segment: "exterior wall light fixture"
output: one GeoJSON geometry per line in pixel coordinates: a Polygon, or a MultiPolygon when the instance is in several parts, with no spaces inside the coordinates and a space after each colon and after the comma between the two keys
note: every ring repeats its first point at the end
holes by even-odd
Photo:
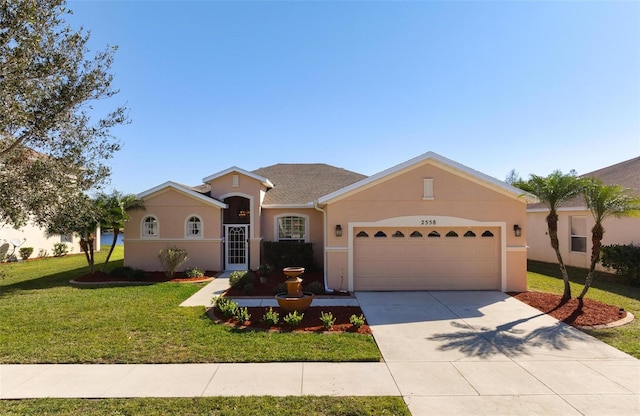
{"type": "Polygon", "coordinates": [[[337,224],[335,228],[335,233],[336,237],[341,237],[342,235],[342,226],[339,224],[337,224]]]}
{"type": "Polygon", "coordinates": [[[517,224],[516,223],[513,227],[514,231],[516,237],[520,237],[522,234],[522,228],[517,224]]]}

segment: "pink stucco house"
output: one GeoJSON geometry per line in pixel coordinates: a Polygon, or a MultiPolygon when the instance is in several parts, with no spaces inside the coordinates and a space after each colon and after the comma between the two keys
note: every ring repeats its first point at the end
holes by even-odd
{"type": "MultiPolygon", "coordinates": [[[[558,236],[560,243],[560,250],[565,264],[571,266],[582,268],[589,268],[592,244],[591,239],[591,231],[595,222],[582,196],[577,197],[561,206],[558,210],[558,236]]],[[[547,229],[546,218],[549,211],[543,203],[530,203],[527,210],[528,245],[528,259],[552,263],[557,263],[555,252],[550,245],[547,229]]],[[[584,174],[583,177],[595,177],[610,185],[615,184],[628,189],[635,195],[640,195],[640,156],[584,174]]],[[[603,245],[620,244],[640,244],[640,217],[624,217],[620,218],[610,217],[603,222],[605,233],[602,240],[603,245]]],[[[597,269],[603,271],[607,270],[598,263],[597,269]]]]}
{"type": "Polygon", "coordinates": [[[170,244],[186,248],[190,260],[183,266],[214,270],[238,270],[255,269],[261,264],[261,242],[289,240],[312,243],[317,262],[323,269],[326,288],[330,290],[484,290],[519,291],[526,289],[526,202],[521,191],[503,182],[434,153],[429,152],[369,177],[343,169],[323,164],[278,164],[249,172],[235,166],[203,178],[203,184],[194,187],[168,182],[138,194],[145,202],[146,210],[134,212],[125,232],[125,265],[148,270],[161,270],[158,251],[170,244]]]}

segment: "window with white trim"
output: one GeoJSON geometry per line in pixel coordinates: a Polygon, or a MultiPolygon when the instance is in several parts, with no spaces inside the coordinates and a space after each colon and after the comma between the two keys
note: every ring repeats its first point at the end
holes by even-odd
{"type": "Polygon", "coordinates": [[[203,233],[202,228],[202,222],[200,218],[196,216],[192,216],[187,219],[186,225],[186,237],[191,238],[201,238],[203,233]]]}
{"type": "Polygon", "coordinates": [[[277,219],[277,239],[280,241],[292,241],[305,242],[306,236],[307,218],[300,216],[283,216],[278,218],[277,219]]]}
{"type": "Polygon", "coordinates": [[[577,252],[586,253],[587,249],[587,231],[586,216],[571,216],[570,219],[570,250],[573,252],[577,252]]]}
{"type": "Polygon", "coordinates": [[[158,237],[158,219],[154,216],[148,216],[143,219],[142,226],[142,237],[158,237]]]}

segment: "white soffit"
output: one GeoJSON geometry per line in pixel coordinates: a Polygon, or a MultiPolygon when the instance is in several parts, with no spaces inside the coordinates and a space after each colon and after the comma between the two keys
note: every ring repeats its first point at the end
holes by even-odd
{"type": "Polygon", "coordinates": [[[215,199],[205,196],[201,194],[172,181],[169,181],[155,187],[142,192],[137,195],[138,198],[142,199],[156,193],[166,190],[172,189],[213,206],[220,208],[228,208],[227,204],[225,204],[215,199]]]}

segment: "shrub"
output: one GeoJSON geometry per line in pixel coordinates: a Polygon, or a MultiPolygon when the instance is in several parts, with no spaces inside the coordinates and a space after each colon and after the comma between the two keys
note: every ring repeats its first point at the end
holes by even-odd
{"type": "Polygon", "coordinates": [[[234,316],[238,321],[243,322],[249,321],[251,319],[251,315],[248,311],[248,310],[247,306],[243,308],[237,308],[235,312],[234,316]]]}
{"type": "Polygon", "coordinates": [[[289,312],[283,319],[288,325],[292,327],[296,327],[300,325],[304,316],[304,314],[297,311],[292,311],[294,312],[289,312]]]}
{"type": "Polygon", "coordinates": [[[68,254],[69,250],[67,244],[63,243],[55,243],[54,245],[53,252],[53,256],[56,257],[60,257],[65,255],[68,254]]]}
{"type": "Polygon", "coordinates": [[[235,271],[230,274],[229,281],[230,286],[235,289],[242,290],[244,289],[245,285],[249,284],[253,284],[255,279],[255,275],[251,272],[245,271],[235,271]]]}
{"type": "Polygon", "coordinates": [[[145,271],[138,269],[134,269],[128,266],[120,266],[122,267],[117,267],[111,270],[109,273],[112,276],[122,278],[128,280],[133,280],[138,281],[143,280],[147,278],[147,274],[145,271]]]}
{"type": "Polygon", "coordinates": [[[334,317],[332,313],[327,313],[321,312],[321,314],[320,319],[325,330],[329,330],[334,324],[336,319],[334,317]]]}
{"type": "Polygon", "coordinates": [[[253,295],[251,294],[255,293],[255,287],[253,283],[249,282],[245,284],[242,290],[244,294],[249,295],[253,295]]]}
{"type": "Polygon", "coordinates": [[[273,326],[273,325],[277,325],[279,321],[279,313],[275,311],[274,312],[272,307],[270,307],[268,311],[263,315],[262,320],[266,323],[273,326]]]}
{"type": "Polygon", "coordinates": [[[196,267],[192,268],[190,268],[185,270],[185,276],[191,278],[195,278],[202,277],[204,276],[204,272],[198,268],[196,267]]]}
{"type": "Polygon", "coordinates": [[[186,262],[188,258],[186,250],[180,248],[173,246],[160,250],[159,255],[160,260],[163,268],[167,277],[172,278],[177,269],[185,262],[186,262]]]}
{"type": "Polygon", "coordinates": [[[316,295],[323,295],[325,292],[323,284],[319,282],[315,281],[313,282],[312,282],[306,286],[305,286],[304,290],[312,293],[316,295]]]}
{"type": "Polygon", "coordinates": [[[238,308],[238,304],[231,299],[224,297],[217,296],[213,298],[213,303],[214,307],[218,309],[226,318],[234,317],[238,308]]]}
{"type": "Polygon", "coordinates": [[[614,245],[601,246],[601,262],[604,267],[613,268],[620,279],[626,282],[640,284],[640,245],[631,244],[625,245],[614,245]]]}
{"type": "Polygon", "coordinates": [[[280,293],[287,292],[287,287],[285,283],[283,282],[280,283],[274,287],[273,292],[274,295],[276,295],[280,293]]]}
{"type": "Polygon", "coordinates": [[[363,315],[358,316],[354,314],[350,317],[350,319],[349,320],[352,325],[357,328],[360,328],[363,324],[364,326],[365,319],[363,315]]]}
{"type": "Polygon", "coordinates": [[[298,266],[303,267],[308,270],[314,270],[315,268],[312,243],[284,242],[265,241],[263,244],[265,262],[272,265],[277,269],[281,269],[285,267],[294,266],[298,266]]]}
{"type": "Polygon", "coordinates": [[[19,252],[21,259],[25,260],[29,258],[35,249],[32,247],[24,247],[19,249],[19,252]]]}
{"type": "Polygon", "coordinates": [[[48,256],[48,251],[44,249],[39,249],[38,256],[40,258],[44,258],[48,256]]]}

